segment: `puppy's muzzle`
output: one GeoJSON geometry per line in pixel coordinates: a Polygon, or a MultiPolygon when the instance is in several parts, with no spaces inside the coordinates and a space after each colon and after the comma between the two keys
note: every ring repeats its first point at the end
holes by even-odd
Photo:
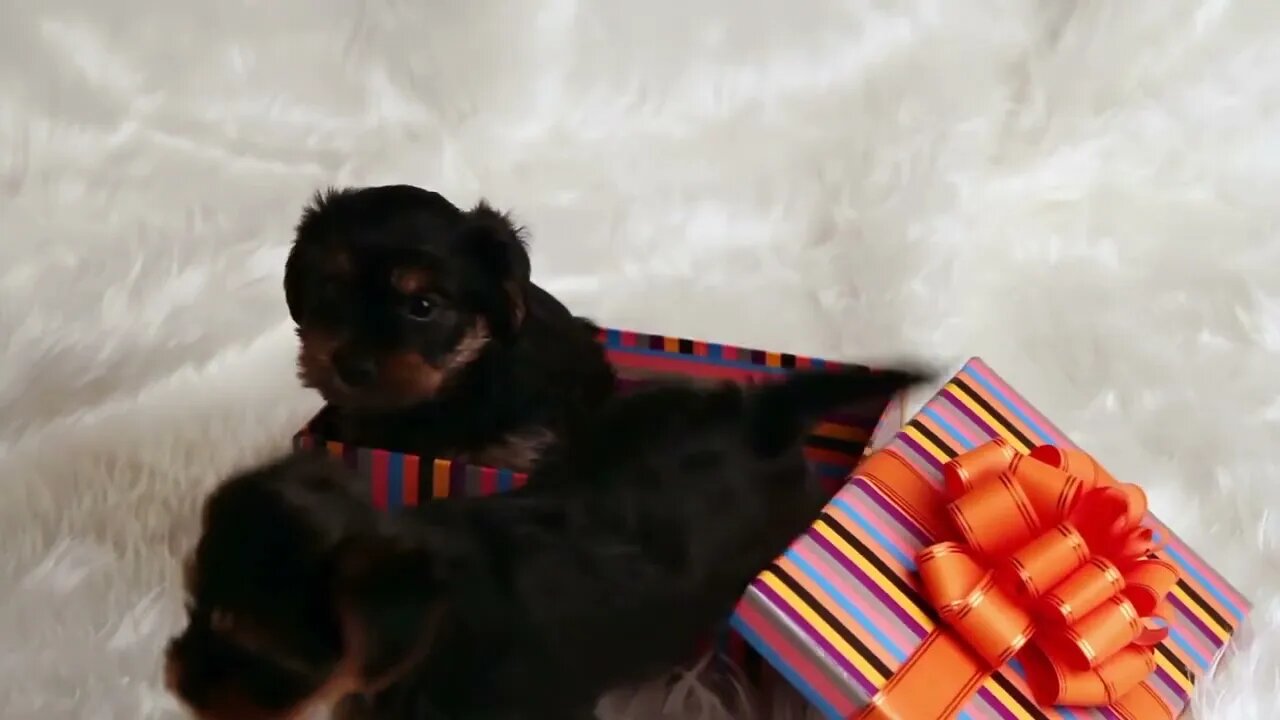
{"type": "Polygon", "coordinates": [[[333,353],[331,360],[334,370],[341,382],[351,388],[363,388],[373,383],[377,378],[377,367],[371,358],[352,352],[345,348],[340,348],[333,353]]]}

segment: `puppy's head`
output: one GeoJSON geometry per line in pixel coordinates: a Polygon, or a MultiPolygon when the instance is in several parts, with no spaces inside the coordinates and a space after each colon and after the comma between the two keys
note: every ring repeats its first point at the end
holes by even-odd
{"type": "Polygon", "coordinates": [[[404,185],[333,190],[320,194],[303,213],[286,267],[284,283],[287,303],[300,337],[299,374],[305,385],[318,389],[328,402],[348,408],[393,409],[432,399],[457,371],[476,358],[488,343],[505,341],[518,330],[523,320],[530,273],[529,258],[519,230],[505,216],[483,203],[468,211],[461,210],[436,193],[404,185]]]}
{"type": "Polygon", "coordinates": [[[425,653],[444,612],[435,560],[425,539],[400,533],[366,501],[359,483],[343,469],[318,458],[295,455],[230,479],[205,504],[201,539],[187,565],[188,625],[168,646],[165,659],[167,685],[201,720],[300,720],[350,694],[372,692],[404,675],[425,653]]]}

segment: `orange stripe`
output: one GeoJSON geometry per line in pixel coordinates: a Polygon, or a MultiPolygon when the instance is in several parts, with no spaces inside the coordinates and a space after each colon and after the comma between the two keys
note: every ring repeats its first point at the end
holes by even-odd
{"type": "Polygon", "coordinates": [[[450,461],[439,459],[433,460],[432,489],[432,496],[435,498],[445,498],[449,496],[449,487],[450,461]]]}
{"type": "Polygon", "coordinates": [[[825,421],[817,424],[811,434],[817,436],[852,442],[865,442],[869,435],[866,429],[836,422],[825,421]]]}

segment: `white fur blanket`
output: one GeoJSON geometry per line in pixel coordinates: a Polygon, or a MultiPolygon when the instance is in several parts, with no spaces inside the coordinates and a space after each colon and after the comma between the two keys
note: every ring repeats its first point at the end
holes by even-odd
{"type": "MultiPolygon", "coordinates": [[[[1255,626],[1230,664],[1197,691],[1199,718],[1277,718],[1280,691],[1280,403],[1280,7],[1272,0],[1181,2],[647,0],[643,2],[328,0],[48,0],[0,3],[0,716],[7,720],[137,720],[180,716],[159,685],[158,652],[181,618],[177,559],[193,540],[195,507],[217,477],[279,449],[317,402],[293,382],[292,340],[280,287],[282,261],[300,203],[324,183],[416,182],[466,204],[484,194],[532,230],[536,280],[605,324],[855,360],[908,355],[949,362],[979,353],[1121,477],[1145,484],[1157,512],[1256,601],[1255,626]]],[[[607,703],[606,718],[654,718],[665,703],[673,718],[723,717],[705,695],[648,689],[607,703]]]]}

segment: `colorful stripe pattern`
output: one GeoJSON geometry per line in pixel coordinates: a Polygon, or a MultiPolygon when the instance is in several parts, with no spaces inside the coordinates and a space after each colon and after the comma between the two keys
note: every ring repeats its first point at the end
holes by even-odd
{"type": "MultiPolygon", "coordinates": [[[[798,369],[836,367],[838,363],[789,354],[740,348],[698,341],[617,330],[601,330],[600,337],[625,389],[654,379],[675,378],[713,381],[758,382],[798,369]]],[[[375,502],[385,510],[417,505],[421,500],[459,495],[483,495],[523,486],[526,476],[510,471],[375,449],[354,447],[320,436],[307,427],[294,437],[295,448],[323,450],[369,479],[375,502]]],[[[885,408],[888,399],[848,409],[825,419],[807,441],[806,454],[813,468],[834,495],[860,458],[885,408]]]]}
{"type": "MultiPolygon", "coordinates": [[[[623,390],[652,380],[672,378],[749,383],[763,381],[797,369],[835,368],[838,363],[789,354],[741,348],[699,341],[609,329],[598,335],[617,371],[623,390]]],[[[389,510],[415,506],[432,498],[485,495],[522,486],[527,478],[522,473],[377,449],[356,447],[319,436],[308,427],[295,435],[294,444],[297,449],[324,451],[367,478],[376,507],[389,510]]],[[[887,404],[888,398],[827,417],[809,438],[805,451],[811,466],[833,495],[843,485],[853,467],[860,460],[887,404]]],[[[718,649],[725,659],[754,677],[763,667],[758,657],[749,652],[741,637],[731,632],[717,631],[708,638],[707,645],[718,649]]]]}
{"type": "MultiPolygon", "coordinates": [[[[731,624],[826,717],[842,720],[856,713],[886,682],[936,625],[920,596],[913,558],[930,540],[880,492],[857,476],[833,498],[815,525],[750,586],[731,624]]],[[[990,439],[1001,436],[1023,452],[1043,443],[1071,447],[1072,442],[979,360],[974,359],[901,430],[888,447],[941,487],[941,468],[949,459],[990,439]]],[[[1171,596],[1175,615],[1169,639],[1158,648],[1156,673],[1148,685],[1171,707],[1184,708],[1197,678],[1207,673],[1250,609],[1247,600],[1157,520],[1147,520],[1166,544],[1163,554],[1182,569],[1183,578],[1171,596]]],[[[1011,719],[1116,720],[1116,714],[1107,709],[1037,707],[1030,699],[1017,662],[988,680],[959,716],[965,720],[1011,719]]]]}

